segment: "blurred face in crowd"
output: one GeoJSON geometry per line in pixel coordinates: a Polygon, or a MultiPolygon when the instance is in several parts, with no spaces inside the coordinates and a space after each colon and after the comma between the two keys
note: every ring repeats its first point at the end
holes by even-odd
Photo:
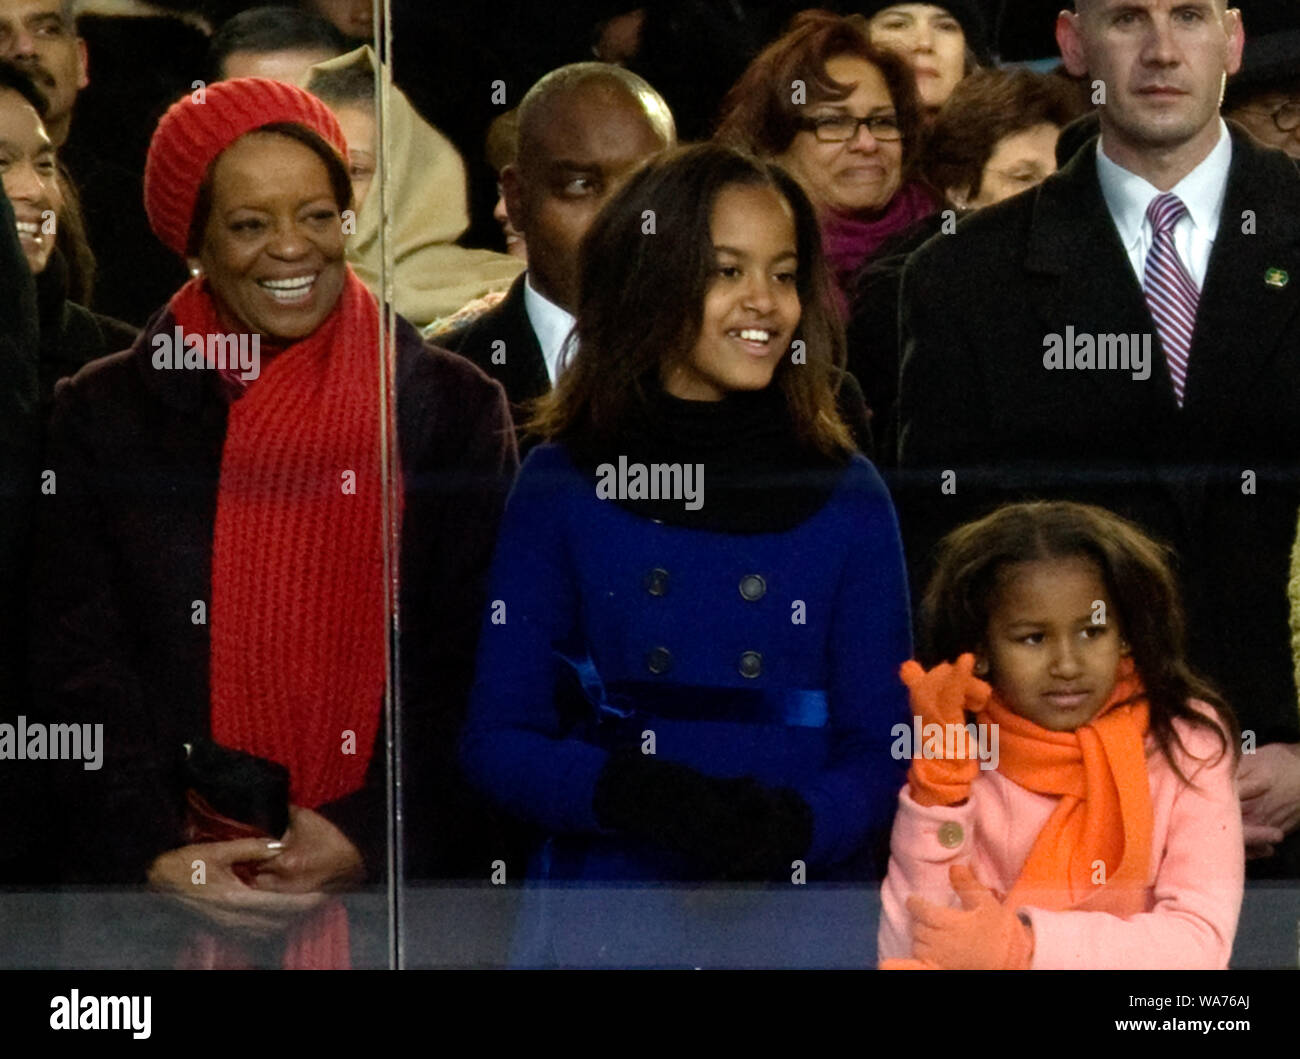
{"type": "MultiPolygon", "coordinates": [[[[817,207],[848,214],[878,212],[886,207],[901,184],[902,140],[879,140],[862,124],[849,140],[838,142],[822,142],[813,130],[800,130],[777,161],[795,177],[817,207]]],[[[889,87],[878,67],[856,56],[840,55],[827,60],[824,71],[831,80],[852,88],[844,100],[810,103],[807,108],[809,121],[841,116],[897,118],[889,87]]]]}
{"type": "Polygon", "coordinates": [[[1042,559],[1014,564],[1006,571],[989,616],[985,649],[990,674],[988,679],[1015,713],[1050,731],[1072,731],[1092,720],[1109,698],[1117,682],[1120,660],[1125,650],[1116,623],[1094,623],[1096,601],[1104,602],[1107,615],[1116,613],[1099,568],[1091,559],[1042,559]]]}
{"type": "Polygon", "coordinates": [[[345,36],[352,39],[373,37],[372,0],[306,0],[303,6],[331,23],[345,36]]]}
{"type": "Polygon", "coordinates": [[[498,184],[498,199],[493,211],[493,217],[502,229],[507,253],[522,259],[527,260],[527,246],[522,234],[515,228],[510,219],[505,199],[504,189],[498,184]]]}
{"type": "Polygon", "coordinates": [[[233,330],[265,335],[271,341],[286,342],[304,337],[315,331],[336,304],[345,283],[344,244],[340,214],[324,162],[313,150],[294,140],[274,134],[253,132],[236,141],[219,156],[212,169],[211,206],[199,261],[221,308],[225,325],[233,330]]]}
{"type": "Polygon", "coordinates": [[[730,185],[720,190],[712,209],[710,227],[714,267],[704,298],[701,328],[687,361],[669,370],[664,379],[665,391],[682,399],[719,401],[729,392],[766,389],[789,346],[802,313],[797,285],[797,237],[793,213],[784,196],[770,186],[730,185]]]}
{"type": "Polygon", "coordinates": [[[1123,165],[1131,155],[1183,153],[1200,160],[1217,143],[1219,108],[1225,75],[1238,71],[1244,39],[1239,12],[1224,9],[1223,0],[1078,0],[1077,13],[1063,12],[1057,21],[1057,39],[1069,73],[1105,83],[1105,105],[1098,108],[1107,152],[1123,165]]]}
{"type": "Polygon", "coordinates": [[[32,274],[39,274],[46,266],[55,243],[54,218],[62,202],[57,183],[57,168],[54,147],[37,112],[23,96],[10,89],[0,87],[0,179],[14,210],[20,244],[32,274]]]}
{"type": "Polygon", "coordinates": [[[47,128],[57,147],[66,140],[77,92],[88,85],[86,43],[77,36],[71,19],[65,18],[60,0],[0,0],[0,56],[13,62],[28,73],[48,100],[47,128]]]}
{"type": "Polygon", "coordinates": [[[983,170],[978,194],[973,196],[960,189],[948,189],[948,199],[960,208],[977,209],[1002,201],[1038,184],[1056,171],[1055,149],[1061,128],[1054,123],[1044,122],[1003,137],[998,141],[983,170]]]}
{"type": "Polygon", "coordinates": [[[537,291],[571,313],[577,308],[578,262],[580,243],[601,207],[643,161],[671,145],[666,130],[647,116],[646,106],[626,89],[603,82],[586,82],[550,100],[533,136],[522,130],[517,160],[501,172],[508,216],[527,241],[530,281],[537,291]]]}
{"type": "Polygon", "coordinates": [[[362,103],[329,104],[341,128],[348,146],[349,168],[354,200],[353,208],[359,213],[375,179],[378,163],[377,136],[377,125],[372,106],[362,103]]]}
{"type": "Polygon", "coordinates": [[[259,77],[297,85],[303,84],[311,67],[334,57],[336,53],[327,49],[314,49],[308,48],[261,52],[243,50],[230,53],[223,62],[220,73],[223,80],[247,77],[259,77]]]}
{"type": "Polygon", "coordinates": [[[965,74],[966,60],[966,41],[961,24],[944,8],[935,4],[905,3],[890,6],[877,13],[870,21],[870,38],[873,44],[901,55],[910,65],[916,78],[918,94],[923,107],[932,111],[942,105],[965,74]]]}
{"type": "Polygon", "coordinates": [[[1261,144],[1283,150],[1293,158],[1300,159],[1300,84],[1287,91],[1267,91],[1250,98],[1230,112],[1228,116],[1241,123],[1261,144]]]}

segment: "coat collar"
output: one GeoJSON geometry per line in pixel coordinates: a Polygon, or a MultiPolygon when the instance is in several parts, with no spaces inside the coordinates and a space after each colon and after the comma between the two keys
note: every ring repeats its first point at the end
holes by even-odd
{"type": "Polygon", "coordinates": [[[216,371],[167,370],[156,368],[153,361],[157,337],[171,335],[178,324],[169,307],[163,307],[151,317],[130,349],[130,354],[146,390],[163,403],[179,411],[194,412],[210,399],[221,403],[220,382],[216,371]]]}
{"type": "MultiPolygon", "coordinates": [[[[153,362],[156,335],[171,335],[177,323],[169,308],[164,307],[152,316],[129,351],[146,389],[164,404],[181,412],[193,412],[209,404],[215,404],[224,410],[226,402],[218,372],[210,370],[180,370],[155,368],[153,362]]],[[[396,383],[399,390],[416,366],[418,352],[425,343],[415,328],[399,315],[396,327],[397,360],[396,383]]]]}
{"type": "Polygon", "coordinates": [[[1260,373],[1279,352],[1282,342],[1294,343],[1294,321],[1300,308],[1300,175],[1294,162],[1281,152],[1258,145],[1240,126],[1234,126],[1234,158],[1218,231],[1200,301],[1195,336],[1189,358],[1186,407],[1190,413],[1213,408],[1217,414],[1240,406],[1258,380],[1260,373]]]}
{"type": "Polygon", "coordinates": [[[485,352],[480,365],[503,384],[512,403],[518,405],[549,392],[551,388],[550,380],[541,346],[528,315],[525,302],[526,271],[516,278],[504,299],[481,319],[475,330],[485,339],[485,352]],[[505,342],[508,352],[503,365],[491,364],[491,343],[498,338],[505,342]]]}
{"type": "Polygon", "coordinates": [[[557,376],[564,349],[576,322],[572,314],[536,290],[527,279],[529,273],[525,272],[524,299],[524,309],[538,342],[547,371],[548,381],[552,375],[557,376]]]}

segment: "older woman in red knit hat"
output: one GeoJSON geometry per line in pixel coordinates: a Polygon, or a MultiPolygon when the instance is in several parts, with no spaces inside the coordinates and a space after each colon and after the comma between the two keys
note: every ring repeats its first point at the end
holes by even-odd
{"type": "Polygon", "coordinates": [[[344,137],[327,107],[295,87],[254,78],[216,84],[173,105],[154,133],[145,174],[145,207],[158,238],[189,261],[192,276],[131,349],[88,365],[58,392],[41,518],[35,672],[39,700],[52,720],[104,725],[102,767],[70,770],[65,878],[78,883],[149,883],[195,913],[170,939],[167,961],[189,966],[349,966],[349,916],[334,892],[382,879],[387,865],[384,717],[394,574],[398,577],[403,662],[400,684],[412,872],[427,876],[487,875],[491,837],[457,778],[453,745],[469,680],[484,574],[505,489],[517,463],[503,391],[467,362],[427,345],[399,318],[393,359],[380,343],[380,307],[345,262],[342,213],[351,204],[344,137]]]}

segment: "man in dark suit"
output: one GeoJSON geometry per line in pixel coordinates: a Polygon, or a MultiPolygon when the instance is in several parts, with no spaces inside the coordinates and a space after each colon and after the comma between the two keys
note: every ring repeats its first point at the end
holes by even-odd
{"type": "Polygon", "coordinates": [[[502,185],[512,225],[525,237],[529,267],[515,282],[502,302],[465,326],[434,336],[435,343],[468,357],[505,386],[518,426],[526,414],[523,404],[548,392],[557,377],[562,350],[576,311],[579,244],[602,205],[642,162],[675,143],[673,119],[661,97],[640,77],[620,67],[599,63],[581,63],[562,67],[546,75],[526,94],[519,107],[519,136],[516,160],[502,172],[502,185]]]}
{"type": "Polygon", "coordinates": [[[1101,133],[1040,187],[980,213],[918,251],[905,268],[901,295],[900,502],[911,562],[919,583],[941,533],[1005,500],[1053,496],[1098,503],[1136,520],[1177,549],[1191,619],[1191,661],[1223,690],[1255,744],[1240,772],[1247,841],[1258,871],[1300,878],[1300,720],[1290,654],[1286,592],[1289,549],[1296,530],[1300,460],[1300,173],[1283,153],[1261,147],[1218,114],[1223,79],[1239,67],[1243,37],[1240,15],[1219,0],[1078,0],[1057,22],[1057,38],[1068,69],[1106,93],[1099,111],[1101,133]]]}

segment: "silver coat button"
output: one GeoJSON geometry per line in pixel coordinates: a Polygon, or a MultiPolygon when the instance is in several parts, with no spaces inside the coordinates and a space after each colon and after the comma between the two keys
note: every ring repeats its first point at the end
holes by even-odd
{"type": "Polygon", "coordinates": [[[649,671],[656,675],[662,675],[670,670],[672,663],[671,654],[667,648],[658,646],[651,649],[646,656],[646,664],[649,671]]]}
{"type": "Polygon", "coordinates": [[[660,597],[665,596],[668,590],[669,575],[667,571],[661,568],[654,568],[646,574],[644,581],[646,590],[651,596],[660,597]]]}

